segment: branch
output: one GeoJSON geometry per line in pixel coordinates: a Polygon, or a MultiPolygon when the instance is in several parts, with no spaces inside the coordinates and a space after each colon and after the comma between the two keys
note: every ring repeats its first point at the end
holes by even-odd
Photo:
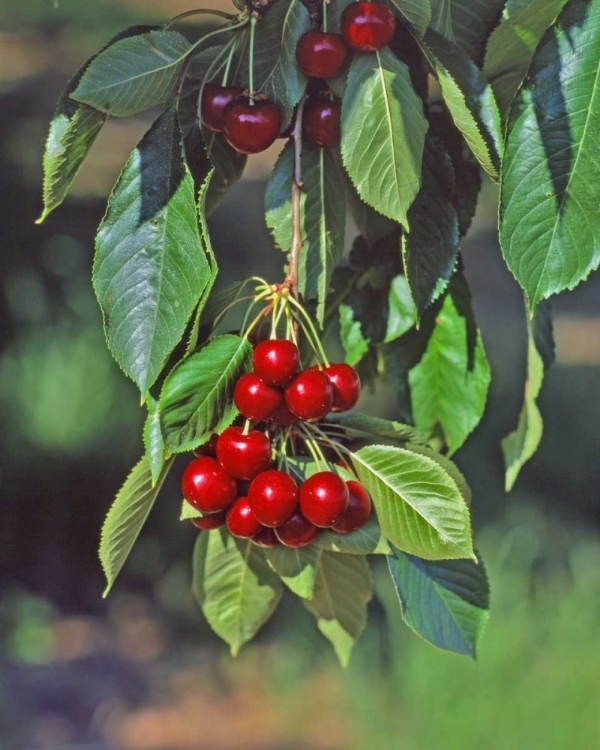
{"type": "Polygon", "coordinates": [[[303,245],[301,223],[301,192],[303,188],[302,169],[302,128],[303,112],[306,98],[304,94],[297,107],[292,134],[294,142],[294,173],[292,185],[292,196],[291,200],[292,212],[292,242],[289,255],[289,265],[288,272],[285,282],[291,289],[293,296],[298,300],[298,268],[300,251],[303,245]]]}
{"type": "Polygon", "coordinates": [[[278,0],[247,0],[247,5],[251,12],[251,15],[258,18],[264,16],[270,8],[278,0]]]}

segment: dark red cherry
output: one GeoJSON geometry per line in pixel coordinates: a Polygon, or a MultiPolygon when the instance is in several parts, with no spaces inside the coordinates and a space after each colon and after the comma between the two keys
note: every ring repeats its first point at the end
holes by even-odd
{"type": "Polygon", "coordinates": [[[359,376],[355,369],[349,365],[344,363],[333,363],[323,370],[324,374],[329,378],[333,388],[333,404],[332,411],[337,412],[343,412],[354,408],[359,398],[361,385],[359,376]]]}
{"type": "Polygon", "coordinates": [[[215,132],[222,132],[223,126],[223,116],[226,106],[232,101],[241,95],[244,91],[240,87],[232,86],[225,87],[210,83],[205,85],[202,93],[201,106],[201,121],[204,127],[215,132]]]}
{"type": "Polygon", "coordinates": [[[331,101],[323,100],[309,100],[305,107],[303,117],[303,127],[304,133],[314,145],[324,148],[330,148],[339,144],[341,138],[340,123],[340,100],[331,101]]]}
{"type": "Polygon", "coordinates": [[[286,339],[273,339],[260,342],[254,349],[253,358],[253,370],[267,384],[273,386],[285,386],[297,372],[300,362],[300,355],[297,345],[286,339]]]}
{"type": "Polygon", "coordinates": [[[258,520],[265,526],[276,527],[285,522],[295,510],[298,499],[298,489],[295,481],[289,474],[276,470],[269,470],[258,475],[252,482],[249,488],[248,495],[249,504],[258,520]]]}
{"type": "Polygon", "coordinates": [[[247,497],[238,497],[228,510],[226,521],[229,532],[234,536],[242,538],[250,538],[256,536],[264,527],[258,520],[254,514],[249,504],[247,497]]]}
{"type": "Polygon", "coordinates": [[[251,541],[258,546],[265,548],[272,548],[278,546],[279,542],[273,528],[264,527],[257,535],[253,537],[251,541]]]}
{"type": "Polygon", "coordinates": [[[333,389],[328,377],[322,372],[318,370],[305,370],[295,377],[285,390],[285,401],[289,409],[297,416],[306,421],[321,419],[327,415],[333,406],[333,389]]]}
{"type": "Polygon", "coordinates": [[[323,79],[335,76],[339,73],[346,61],[348,50],[341,35],[321,31],[313,30],[305,33],[298,42],[296,50],[296,57],[299,68],[308,76],[323,79]]]}
{"type": "Polygon", "coordinates": [[[220,511],[220,512],[194,518],[191,519],[193,525],[197,528],[203,530],[213,530],[223,526],[226,522],[226,511],[220,511]]]}
{"type": "Polygon", "coordinates": [[[217,442],[216,450],[217,458],[227,473],[232,477],[242,480],[250,480],[269,467],[271,460],[271,444],[268,438],[262,433],[256,430],[250,430],[246,435],[242,427],[233,426],[226,429],[220,436],[217,442]]]}
{"type": "Polygon", "coordinates": [[[338,521],[334,523],[332,528],[339,533],[348,533],[362,527],[366,522],[370,516],[372,505],[369,494],[362,484],[356,481],[350,481],[346,483],[349,491],[349,499],[348,508],[338,521]]]}
{"type": "Polygon", "coordinates": [[[184,498],[194,507],[203,513],[216,513],[225,509],[235,499],[237,492],[237,484],[214,458],[206,456],[201,456],[191,461],[184,471],[181,485],[184,498]]]}
{"type": "Polygon", "coordinates": [[[223,116],[223,133],[230,146],[240,153],[251,154],[262,152],[275,142],[281,129],[281,117],[280,112],[276,104],[269,100],[259,100],[252,102],[248,99],[238,98],[226,106],[223,116]]]}
{"type": "Polygon", "coordinates": [[[349,490],[344,481],[336,474],[332,472],[327,471],[316,473],[307,479],[300,487],[299,500],[300,509],[305,518],[316,526],[323,528],[330,527],[339,520],[348,508],[349,498],[349,490]]]}
{"type": "Polygon", "coordinates": [[[284,400],[282,389],[267,385],[259,376],[252,372],[244,375],[239,379],[234,389],[234,403],[244,417],[257,421],[264,421],[283,405],[284,400]]]}
{"type": "Polygon", "coordinates": [[[311,523],[297,510],[296,510],[285,523],[275,529],[276,536],[281,543],[288,547],[301,547],[310,544],[314,539],[318,531],[316,527],[311,523]]]}
{"type": "Polygon", "coordinates": [[[342,35],[345,43],[357,51],[368,52],[375,51],[380,49],[389,43],[394,33],[396,22],[394,14],[387,6],[380,3],[360,2],[348,4],[342,13],[340,22],[342,35]]]}
{"type": "Polygon", "coordinates": [[[291,412],[285,403],[271,415],[270,419],[275,425],[282,426],[288,426],[297,423],[300,418],[291,412]]]}

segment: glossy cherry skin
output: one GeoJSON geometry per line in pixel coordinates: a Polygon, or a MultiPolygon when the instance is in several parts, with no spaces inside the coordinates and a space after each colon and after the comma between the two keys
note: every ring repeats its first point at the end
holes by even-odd
{"type": "Polygon", "coordinates": [[[340,121],[340,100],[331,101],[323,100],[309,100],[305,107],[303,117],[303,127],[304,133],[314,145],[324,148],[330,148],[339,144],[341,138],[340,121]]]}
{"type": "Polygon", "coordinates": [[[273,528],[264,527],[257,535],[253,537],[251,541],[258,546],[265,548],[272,548],[279,545],[279,541],[273,528]]]}
{"type": "Polygon", "coordinates": [[[348,53],[347,48],[341,35],[315,30],[311,30],[302,35],[297,45],[296,52],[296,57],[299,68],[309,77],[325,79],[335,76],[340,72],[346,61],[348,53]]]}
{"type": "Polygon", "coordinates": [[[235,479],[246,480],[252,479],[261,472],[269,468],[271,461],[271,443],[264,433],[251,429],[245,436],[243,427],[232,426],[226,429],[219,437],[216,447],[217,458],[227,473],[235,479]]]}
{"type": "Polygon", "coordinates": [[[328,377],[332,385],[333,391],[333,404],[332,411],[337,412],[343,412],[354,408],[359,398],[361,385],[359,376],[355,369],[349,365],[344,363],[333,363],[323,370],[324,374],[328,377]]]}
{"type": "Polygon", "coordinates": [[[303,516],[300,511],[296,510],[285,523],[275,529],[276,536],[281,543],[288,547],[301,547],[310,544],[314,539],[317,533],[318,529],[303,516]]]}
{"type": "Polygon", "coordinates": [[[288,426],[297,423],[300,418],[291,412],[285,403],[271,415],[270,419],[275,425],[282,426],[288,426]]]}
{"type": "Polygon", "coordinates": [[[197,528],[203,530],[213,530],[223,526],[226,522],[226,511],[222,511],[220,512],[194,518],[191,519],[193,525],[197,528]]]}
{"type": "Polygon", "coordinates": [[[316,473],[307,479],[301,486],[299,496],[299,507],[305,518],[313,524],[321,528],[328,528],[332,526],[341,518],[348,508],[349,500],[349,490],[344,481],[337,474],[326,471],[316,473]]]}
{"type": "Polygon", "coordinates": [[[209,83],[205,85],[202,93],[201,108],[201,121],[203,126],[212,131],[217,132],[222,132],[224,111],[228,104],[238,97],[243,93],[243,89],[234,86],[228,87],[224,87],[209,83]]]}
{"type": "Polygon", "coordinates": [[[269,417],[284,404],[283,392],[281,389],[267,385],[257,374],[252,372],[244,375],[239,379],[234,389],[234,403],[244,417],[257,421],[264,421],[269,417]]]}
{"type": "Polygon", "coordinates": [[[370,496],[366,489],[358,481],[350,481],[346,483],[349,491],[349,499],[348,508],[338,521],[334,523],[332,529],[340,533],[348,533],[362,527],[368,519],[371,513],[372,505],[370,496]]]}
{"type": "Polygon", "coordinates": [[[281,114],[276,104],[269,100],[259,100],[252,103],[247,99],[238,98],[226,106],[223,116],[223,133],[229,145],[237,151],[244,154],[255,154],[265,150],[274,143],[278,136],[281,128],[281,114]]]}
{"type": "Polygon", "coordinates": [[[277,527],[284,523],[292,514],[297,506],[298,498],[298,488],[293,478],[289,475],[277,470],[269,470],[258,475],[252,482],[248,491],[248,500],[251,508],[259,522],[268,527],[277,527]]]}
{"type": "Polygon", "coordinates": [[[394,14],[388,7],[380,3],[356,2],[347,6],[343,11],[340,22],[342,35],[346,44],[356,50],[364,52],[372,52],[380,49],[389,43],[394,33],[396,22],[394,14]]]}
{"type": "Polygon", "coordinates": [[[183,496],[192,506],[203,513],[216,513],[223,510],[232,503],[237,494],[237,484],[214,458],[206,456],[201,456],[191,461],[184,471],[181,485],[183,496]]]}
{"type": "Polygon", "coordinates": [[[333,388],[327,376],[319,370],[304,370],[285,388],[285,401],[289,409],[297,416],[306,421],[317,420],[321,419],[327,415],[333,406],[333,388]]]}
{"type": "Polygon", "coordinates": [[[300,355],[297,345],[286,339],[273,339],[260,342],[255,348],[253,354],[253,368],[255,373],[266,383],[271,386],[285,386],[297,372],[300,364],[300,355]]]}
{"type": "Polygon", "coordinates": [[[258,520],[254,514],[249,504],[247,497],[238,497],[228,510],[226,520],[228,530],[234,536],[242,538],[250,538],[256,536],[264,527],[258,520]]]}

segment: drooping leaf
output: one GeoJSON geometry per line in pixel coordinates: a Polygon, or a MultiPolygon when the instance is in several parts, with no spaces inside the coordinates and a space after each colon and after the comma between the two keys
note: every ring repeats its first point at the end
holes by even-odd
{"type": "Polygon", "coordinates": [[[426,456],[430,458],[435,462],[439,464],[444,471],[449,474],[454,481],[467,505],[471,506],[472,496],[471,490],[465,477],[454,462],[445,455],[426,445],[410,442],[403,444],[407,449],[418,454],[426,456]]]}
{"type": "Polygon", "coordinates": [[[168,356],[182,336],[188,321],[211,275],[205,247],[199,232],[193,182],[182,155],[181,138],[175,108],[170,108],[159,118],[130,156],[109,201],[107,212],[98,230],[93,275],[94,288],[103,312],[107,339],[112,354],[123,369],[136,383],[144,395],[157,378],[168,356]]]}
{"type": "Polygon", "coordinates": [[[106,517],[102,530],[100,549],[100,559],[107,583],[104,597],[108,594],[125,563],[134,544],[152,508],[164,481],[172,465],[172,461],[168,461],[163,467],[157,480],[153,484],[151,469],[148,459],[145,455],[134,468],[116,497],[106,517]]]}
{"type": "Polygon", "coordinates": [[[354,318],[354,311],[352,307],[345,304],[339,305],[340,329],[340,338],[345,354],[345,362],[353,366],[357,365],[368,352],[370,341],[363,336],[361,322],[354,318]]]}
{"type": "Polygon", "coordinates": [[[252,638],[273,613],[280,599],[283,587],[279,578],[268,565],[260,549],[249,540],[236,539],[227,532],[218,530],[200,534],[194,550],[192,589],[211,629],[229,645],[233,656],[238,654],[242,646],[252,638]]]}
{"type": "Polygon", "coordinates": [[[452,12],[452,0],[430,0],[431,10],[431,21],[430,26],[434,31],[438,32],[450,40],[454,40],[454,36],[452,12]]]}
{"type": "Polygon", "coordinates": [[[191,46],[184,36],[175,31],[152,31],[145,34],[121,40],[98,55],[87,68],[72,96],[76,101],[87,104],[104,113],[115,116],[126,116],[134,114],[166,101],[173,94],[177,79],[191,46]]]}
{"type": "MultiPolygon", "coordinates": [[[[318,322],[323,325],[326,300],[333,272],[343,253],[345,234],[345,203],[344,182],[341,169],[331,150],[304,145],[302,155],[302,177],[304,185],[301,195],[301,227],[303,242],[299,257],[298,280],[299,291],[305,299],[318,301],[316,313],[318,322]]],[[[294,145],[289,143],[281,153],[270,177],[265,195],[266,222],[273,235],[277,245],[284,251],[289,251],[292,241],[292,211],[291,198],[294,169],[294,145]]]]}
{"type": "Polygon", "coordinates": [[[503,144],[500,115],[492,88],[474,62],[452,42],[437,32],[429,30],[421,42],[423,50],[439,82],[442,95],[456,126],[462,133],[471,150],[483,168],[494,180],[498,180],[503,144]]]}
{"type": "Polygon", "coordinates": [[[350,179],[348,177],[345,181],[347,202],[348,207],[360,234],[363,236],[368,243],[374,243],[386,236],[392,234],[398,226],[395,223],[375,210],[360,198],[350,179]]]}
{"type": "MultiPolygon", "coordinates": [[[[417,320],[417,310],[415,306],[409,285],[409,281],[406,275],[398,275],[392,279],[390,290],[388,296],[388,313],[387,328],[384,343],[388,343],[395,340],[403,335],[413,327],[417,320]]],[[[415,228],[413,225],[413,232],[415,228]]]]}
{"type": "Polygon", "coordinates": [[[280,546],[265,550],[265,555],[268,563],[290,590],[300,597],[306,599],[312,598],[314,590],[318,567],[322,552],[321,548],[311,545],[300,548],[291,548],[280,546]]]}
{"type": "Polygon", "coordinates": [[[230,147],[222,135],[202,128],[202,137],[208,158],[215,169],[215,174],[211,182],[206,202],[207,206],[207,214],[210,215],[217,207],[225,196],[242,177],[247,161],[247,156],[239,153],[230,147]]]}
{"type": "Polygon", "coordinates": [[[596,134],[600,126],[600,59],[598,52],[600,41],[600,0],[571,0],[538,46],[524,86],[515,98],[511,107],[502,177],[500,215],[500,239],[506,263],[526,294],[530,313],[541,300],[567,289],[572,289],[600,265],[600,229],[598,207],[600,200],[600,161],[597,157],[596,134]]]}
{"type": "Polygon", "coordinates": [[[402,224],[406,229],[410,229],[407,214],[421,186],[421,166],[427,123],[423,113],[423,104],[413,89],[408,69],[389,49],[385,48],[372,54],[356,55],[350,67],[347,87],[342,106],[342,155],[345,167],[360,197],[383,215],[402,224]]]}
{"type": "Polygon", "coordinates": [[[478,64],[481,62],[488,37],[500,17],[505,0],[450,0],[453,30],[456,43],[463,50],[478,64]]]}
{"type": "Polygon", "coordinates": [[[424,355],[418,364],[409,373],[413,415],[416,427],[424,433],[432,435],[440,431],[450,453],[456,452],[479,422],[484,412],[491,377],[481,337],[477,335],[472,368],[469,368],[469,350],[467,334],[467,322],[457,309],[452,297],[448,295],[436,320],[436,325],[424,355]]]}
{"type": "Polygon", "coordinates": [[[372,582],[370,569],[368,563],[364,557],[352,555],[342,555],[324,552],[320,558],[312,601],[303,601],[305,606],[316,617],[319,630],[332,644],[335,652],[342,666],[347,667],[353,646],[366,624],[367,604],[372,596],[372,582]]]}
{"type": "Polygon", "coordinates": [[[164,443],[160,421],[159,409],[157,400],[149,395],[147,403],[148,409],[148,413],[144,427],[143,434],[143,438],[145,450],[151,472],[153,485],[159,480],[165,460],[165,452],[164,443]]]}
{"type": "Polygon", "coordinates": [[[411,442],[417,444],[426,443],[426,437],[417,431],[413,426],[390,420],[363,414],[355,411],[340,413],[332,413],[327,416],[325,421],[329,424],[341,426],[349,438],[369,437],[397,442],[411,442]]]}
{"type": "Polygon", "coordinates": [[[213,431],[220,432],[232,422],[238,412],[232,401],[234,387],[239,377],[251,368],[252,348],[246,339],[232,335],[224,335],[213,338],[173,370],[165,381],[159,401],[162,427],[166,446],[170,452],[177,453],[192,450],[208,440],[213,431]]]}
{"type": "Polygon", "coordinates": [[[322,530],[315,539],[314,545],[323,550],[331,552],[358,555],[381,554],[390,554],[391,550],[389,543],[383,535],[375,514],[373,512],[364,526],[350,533],[343,534],[330,530],[322,530]]]}
{"type": "Polygon", "coordinates": [[[362,448],[352,456],[352,462],[359,478],[368,491],[376,508],[381,529],[386,538],[400,549],[427,559],[443,559],[466,558],[473,556],[469,511],[461,492],[452,477],[435,461],[428,457],[398,447],[374,445],[362,448]]]}
{"type": "Polygon", "coordinates": [[[400,601],[404,621],[420,636],[437,647],[475,658],[477,646],[489,617],[489,583],[482,563],[469,560],[426,561],[395,549],[388,559],[389,570],[400,601]]]}
{"type": "Polygon", "coordinates": [[[420,35],[424,34],[430,24],[432,13],[431,6],[429,0],[391,0],[392,4],[401,14],[414,28],[420,35]]]}

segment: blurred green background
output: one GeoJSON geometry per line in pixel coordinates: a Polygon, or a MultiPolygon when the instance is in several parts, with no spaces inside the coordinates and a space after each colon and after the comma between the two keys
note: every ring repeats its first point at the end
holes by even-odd
{"type": "MultiPolygon", "coordinates": [[[[59,0],[0,0],[1,332],[0,375],[2,442],[0,465],[0,749],[59,748],[170,750],[201,748],[291,749],[514,750],[589,750],[597,746],[600,723],[596,706],[600,675],[600,439],[600,355],[599,276],[555,304],[558,363],[547,379],[541,402],[547,427],[542,446],[509,497],[504,494],[499,439],[514,427],[521,402],[525,361],[525,332],[521,296],[503,266],[494,233],[495,193],[489,184],[464,254],[494,378],[488,410],[474,437],[456,458],[472,483],[477,544],[486,560],[492,583],[492,617],[476,664],[431,648],[401,624],[398,607],[380,569],[381,597],[370,605],[371,624],[360,641],[348,672],[341,672],[308,615],[288,599],[254,644],[235,663],[201,620],[189,593],[189,565],[195,530],[178,522],[177,475],[165,489],[117,586],[106,602],[96,551],[101,522],[113,496],[141,451],[140,432],[143,416],[134,386],[125,380],[106,350],[90,279],[94,231],[119,170],[152,117],[109,122],[78,178],[71,199],[40,228],[33,223],[40,212],[41,157],[47,121],[69,74],[123,26],[158,21],[194,6],[188,2],[160,0],[59,0]]],[[[221,266],[220,282],[252,272],[271,276],[283,258],[273,249],[261,217],[262,192],[273,154],[251,160],[248,176],[213,216],[212,231],[221,266]]],[[[393,414],[393,396],[385,389],[375,397],[366,395],[365,408],[393,414]]]]}

